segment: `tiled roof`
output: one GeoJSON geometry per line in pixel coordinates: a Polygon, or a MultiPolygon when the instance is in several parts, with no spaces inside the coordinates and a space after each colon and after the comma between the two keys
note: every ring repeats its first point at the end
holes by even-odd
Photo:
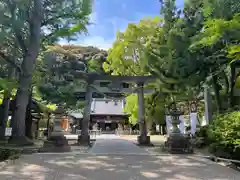
{"type": "MultiPolygon", "coordinates": [[[[125,101],[124,99],[115,101],[110,99],[93,99],[92,103],[91,104],[91,114],[95,114],[102,115],[106,114],[109,115],[125,115],[127,114],[123,112],[125,103],[125,101]]],[[[78,119],[81,118],[83,118],[83,114],[81,112],[77,112],[71,112],[69,115],[74,117],[78,119]]]]}
{"type": "Polygon", "coordinates": [[[120,115],[124,115],[127,114],[123,112],[125,103],[124,99],[119,100],[103,99],[93,99],[91,106],[91,114],[97,114],[120,115]]]}
{"type": "Polygon", "coordinates": [[[83,118],[83,114],[80,112],[74,112],[70,114],[70,116],[74,117],[78,119],[79,119],[83,118]]]}

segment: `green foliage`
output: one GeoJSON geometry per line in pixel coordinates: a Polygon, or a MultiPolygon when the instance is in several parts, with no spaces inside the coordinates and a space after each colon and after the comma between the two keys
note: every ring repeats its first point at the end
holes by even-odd
{"type": "Polygon", "coordinates": [[[142,20],[137,24],[130,23],[127,28],[125,32],[118,32],[117,35],[116,40],[113,44],[113,47],[109,50],[107,60],[104,64],[104,69],[106,72],[110,72],[115,75],[149,75],[149,73],[143,69],[143,63],[144,56],[143,52],[147,43],[154,35],[156,30],[161,23],[163,19],[156,17],[151,19],[150,18],[146,18],[142,20]]]}
{"type": "Polygon", "coordinates": [[[75,40],[78,36],[79,34],[83,33],[87,33],[87,25],[89,25],[89,16],[91,12],[91,10],[92,0],[73,0],[67,1],[63,0],[59,1],[47,0],[49,1],[44,1],[43,7],[45,11],[44,12],[44,17],[42,25],[44,27],[45,31],[45,32],[49,32],[51,33],[46,33],[44,39],[42,40],[49,42],[55,42],[61,38],[66,38],[69,40],[75,40]]]}
{"type": "Polygon", "coordinates": [[[41,73],[41,78],[38,83],[37,88],[41,95],[44,100],[54,104],[60,105],[60,104],[68,108],[74,108],[78,109],[83,107],[84,103],[77,99],[77,97],[75,94],[75,90],[80,87],[84,88],[87,82],[86,68],[84,63],[88,64],[88,71],[92,72],[96,72],[101,74],[104,73],[102,68],[102,64],[106,59],[106,52],[93,47],[69,46],[64,46],[57,45],[53,46],[50,46],[48,50],[43,54],[43,58],[41,60],[41,64],[39,70],[41,73]]]}
{"type": "Polygon", "coordinates": [[[213,151],[222,151],[229,154],[234,158],[240,159],[239,153],[240,151],[240,112],[231,112],[229,113],[221,114],[216,116],[213,121],[213,122],[209,128],[209,137],[212,143],[211,147],[213,151]]]}
{"type": "Polygon", "coordinates": [[[124,113],[125,112],[128,114],[130,114],[129,121],[131,124],[135,124],[137,123],[138,115],[138,98],[136,94],[132,94],[132,95],[127,96],[126,100],[126,104],[124,109],[124,113]]]}
{"type": "Polygon", "coordinates": [[[46,45],[56,42],[62,38],[67,38],[68,40],[72,40],[80,34],[87,32],[87,25],[89,25],[89,16],[91,12],[91,8],[92,2],[91,0],[61,0],[56,2],[52,0],[43,1],[43,3],[38,6],[32,1],[28,0],[18,1],[0,1],[0,13],[3,15],[0,19],[0,24],[2,25],[0,29],[0,43],[1,41],[0,56],[6,61],[11,64],[15,64],[15,67],[20,65],[24,58],[24,54],[29,43],[30,27],[29,20],[41,21],[41,31],[42,43],[43,47],[46,45]],[[29,13],[30,15],[35,8],[39,8],[40,13],[42,8],[43,10],[40,19],[34,19],[35,17],[29,17],[29,13]]]}
{"type": "Polygon", "coordinates": [[[16,149],[8,149],[0,148],[0,161],[4,161],[10,159],[16,159],[20,157],[21,151],[16,149]]]}
{"type": "Polygon", "coordinates": [[[223,42],[226,46],[226,48],[230,48],[233,52],[230,53],[234,53],[235,54],[234,50],[237,50],[237,46],[235,45],[239,43],[240,35],[239,36],[240,27],[240,16],[239,14],[235,14],[233,18],[234,19],[229,20],[219,19],[209,19],[203,24],[205,24],[202,31],[199,36],[201,37],[200,41],[197,42],[193,45],[212,46],[219,42],[219,41],[223,42]],[[233,47],[229,46],[232,42],[234,45],[233,47]]]}
{"type": "Polygon", "coordinates": [[[228,20],[232,18],[234,14],[239,13],[240,3],[238,0],[226,0],[228,1],[222,0],[203,0],[203,9],[204,15],[205,17],[210,19],[211,18],[225,19],[228,20]]]}
{"type": "Polygon", "coordinates": [[[0,91],[3,90],[11,90],[18,87],[16,86],[18,85],[16,81],[10,81],[9,79],[5,78],[0,78],[0,91]]]}

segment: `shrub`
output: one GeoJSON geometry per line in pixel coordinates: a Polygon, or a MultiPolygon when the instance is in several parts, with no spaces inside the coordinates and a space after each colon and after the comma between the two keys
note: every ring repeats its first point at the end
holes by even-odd
{"type": "Polygon", "coordinates": [[[208,137],[208,132],[209,126],[207,125],[205,126],[203,126],[199,128],[196,132],[196,136],[199,137],[204,137],[204,138],[208,137]]]}
{"type": "Polygon", "coordinates": [[[209,143],[208,132],[209,126],[203,126],[198,129],[197,130],[195,136],[194,143],[196,147],[201,148],[205,147],[205,146],[209,145],[210,141],[209,143]]]}
{"type": "Polygon", "coordinates": [[[228,159],[230,155],[233,159],[240,159],[240,112],[227,112],[229,113],[221,114],[219,115],[214,118],[212,123],[209,127],[208,132],[208,136],[211,142],[211,151],[216,153],[221,151],[221,156],[227,156],[228,159]]]}
{"type": "Polygon", "coordinates": [[[4,161],[8,159],[15,159],[19,158],[21,151],[17,149],[9,149],[1,148],[0,151],[0,161],[4,161]]]}

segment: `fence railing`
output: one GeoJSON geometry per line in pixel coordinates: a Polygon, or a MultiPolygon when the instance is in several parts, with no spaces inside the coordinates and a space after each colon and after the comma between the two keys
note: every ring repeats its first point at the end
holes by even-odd
{"type": "Polygon", "coordinates": [[[117,130],[116,133],[120,135],[140,135],[140,131],[138,130],[117,130]]]}
{"type": "MultiPolygon", "coordinates": [[[[102,131],[100,130],[89,130],[89,134],[91,138],[96,138],[96,136],[102,134],[102,131]]],[[[81,132],[82,130],[77,129],[76,132],[77,135],[81,135],[81,132]]]]}

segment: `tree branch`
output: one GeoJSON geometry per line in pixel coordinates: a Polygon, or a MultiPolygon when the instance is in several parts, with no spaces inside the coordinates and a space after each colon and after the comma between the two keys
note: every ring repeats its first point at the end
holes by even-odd
{"type": "Polygon", "coordinates": [[[22,71],[20,66],[16,64],[16,62],[11,58],[7,56],[4,52],[0,51],[0,57],[1,57],[8,63],[18,70],[18,72],[20,72],[21,74],[22,71]]]}
{"type": "Polygon", "coordinates": [[[41,26],[45,26],[49,24],[51,23],[49,22],[54,22],[56,20],[60,18],[66,17],[70,17],[68,18],[72,17],[72,13],[65,13],[67,14],[63,14],[56,16],[53,17],[45,20],[41,23],[41,26]]]}
{"type": "MultiPolygon", "coordinates": [[[[25,44],[24,40],[21,34],[20,33],[22,32],[21,29],[17,28],[14,23],[13,21],[12,24],[12,25],[14,33],[16,37],[16,39],[18,43],[23,51],[24,55],[27,51],[27,48],[25,44]]],[[[7,2],[6,0],[6,3],[9,9],[12,16],[12,21],[16,20],[15,19],[15,17],[14,10],[15,12],[15,7],[12,2],[13,1],[8,0],[7,2]]]]}
{"type": "Polygon", "coordinates": [[[25,44],[24,40],[20,33],[22,31],[19,32],[15,30],[17,29],[13,28],[14,30],[14,32],[16,36],[16,38],[20,46],[23,51],[24,55],[27,51],[27,48],[25,44]]]}

